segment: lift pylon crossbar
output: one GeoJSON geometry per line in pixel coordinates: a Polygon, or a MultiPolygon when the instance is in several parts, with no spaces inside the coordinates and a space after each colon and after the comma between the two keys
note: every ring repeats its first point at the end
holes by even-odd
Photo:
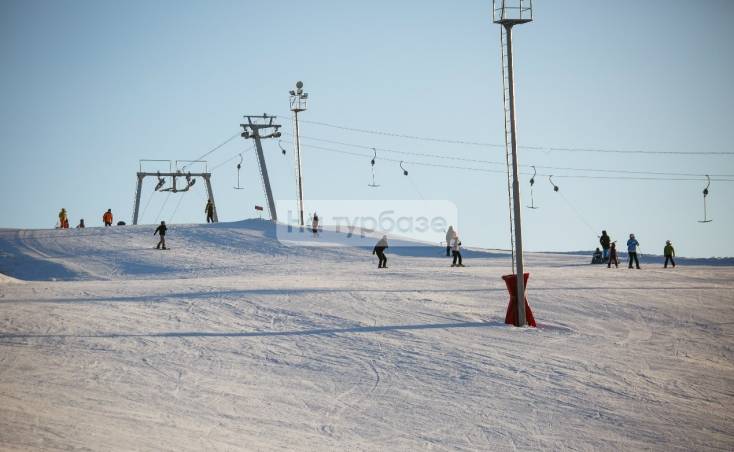
{"type": "Polygon", "coordinates": [[[218,222],[218,216],[211,183],[211,172],[200,172],[194,173],[178,171],[174,172],[142,172],[137,172],[137,184],[134,207],[133,218],[133,225],[138,225],[140,201],[142,191],[143,181],[145,177],[155,177],[159,178],[166,177],[171,177],[173,180],[173,187],[168,189],[162,190],[156,189],[156,191],[168,191],[172,193],[183,192],[188,191],[194,183],[187,183],[186,188],[176,189],[176,179],[179,177],[184,177],[188,179],[196,177],[200,177],[204,179],[207,187],[207,191],[208,199],[212,200],[214,206],[213,215],[214,222],[218,222]]]}

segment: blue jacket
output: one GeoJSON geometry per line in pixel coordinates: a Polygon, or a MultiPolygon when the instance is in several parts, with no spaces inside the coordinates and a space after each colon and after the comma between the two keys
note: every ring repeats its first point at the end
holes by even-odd
{"type": "Polygon", "coordinates": [[[635,239],[629,239],[627,242],[628,252],[636,252],[636,249],[638,245],[639,247],[639,242],[635,239]]]}

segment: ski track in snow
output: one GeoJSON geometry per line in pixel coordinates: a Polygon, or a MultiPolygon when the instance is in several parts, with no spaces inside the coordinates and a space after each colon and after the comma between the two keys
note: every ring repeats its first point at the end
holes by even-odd
{"type": "Polygon", "coordinates": [[[279,245],[265,222],[251,221],[231,224],[172,226],[167,237],[171,251],[155,251],[151,226],[59,231],[0,231],[0,272],[25,281],[0,278],[0,450],[90,449],[95,450],[650,450],[734,450],[734,267],[682,266],[664,271],[659,264],[644,263],[642,271],[585,265],[588,256],[528,254],[529,299],[540,327],[517,329],[503,324],[508,295],[500,276],[507,272],[507,255],[494,254],[466,259],[467,268],[451,269],[447,258],[397,250],[388,254],[388,270],[378,270],[369,250],[350,248],[298,248],[279,245]]]}

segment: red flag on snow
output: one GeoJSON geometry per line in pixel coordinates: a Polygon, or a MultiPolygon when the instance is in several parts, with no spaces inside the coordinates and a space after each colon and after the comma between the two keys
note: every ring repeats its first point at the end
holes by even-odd
{"type": "Polygon", "coordinates": [[[255,205],[255,210],[259,211],[263,211],[265,209],[261,206],[255,205]]]}

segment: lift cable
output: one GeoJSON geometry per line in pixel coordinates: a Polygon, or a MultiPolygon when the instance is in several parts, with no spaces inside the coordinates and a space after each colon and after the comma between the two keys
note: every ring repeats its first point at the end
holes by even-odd
{"type": "MultiPolygon", "coordinates": [[[[520,165],[521,167],[530,168],[536,167],[547,170],[557,170],[570,171],[607,173],[614,174],[634,174],[641,175],[702,177],[704,174],[695,173],[660,172],[650,171],[619,170],[570,167],[562,167],[539,165],[520,165]]],[[[378,147],[376,149],[382,152],[449,160],[460,161],[474,163],[481,163],[490,165],[505,166],[506,162],[467,158],[437,154],[405,151],[378,147]]],[[[373,150],[373,146],[351,143],[312,137],[301,136],[301,139],[311,140],[351,147],[373,150]]],[[[715,177],[734,178],[734,174],[709,174],[715,177]]]]}
{"type": "MultiPolygon", "coordinates": [[[[687,177],[662,177],[652,176],[648,177],[636,176],[613,176],[574,174],[564,174],[562,175],[546,173],[546,174],[537,173],[538,176],[546,177],[551,175],[558,178],[591,179],[624,180],[657,181],[700,181],[700,178],[687,177]]],[[[505,174],[504,170],[465,166],[461,166],[449,165],[419,161],[402,160],[406,164],[433,167],[492,173],[505,174]]],[[[356,152],[347,151],[307,144],[300,145],[306,148],[347,155],[363,158],[371,158],[372,156],[356,152]]],[[[730,182],[734,182],[734,176],[728,176],[726,177],[712,178],[711,181],[730,182]]],[[[381,157],[381,160],[399,163],[401,160],[381,157]]],[[[521,172],[521,174],[530,176],[534,173],[528,172],[521,172]]],[[[577,169],[569,168],[568,170],[579,170],[577,169]]],[[[671,173],[672,176],[676,175],[671,173]]]]}
{"type": "MultiPolygon", "coordinates": [[[[430,137],[413,135],[369,129],[365,129],[338,125],[320,121],[315,121],[299,119],[300,122],[354,132],[424,141],[486,147],[504,148],[505,144],[499,144],[465,140],[460,140],[430,137]]],[[[608,153],[637,154],[670,155],[734,155],[734,151],[662,151],[607,149],[603,148],[568,147],[552,146],[517,146],[522,149],[542,151],[585,152],[608,153]]],[[[278,118],[288,118],[285,116],[279,115],[278,118]]]]}

